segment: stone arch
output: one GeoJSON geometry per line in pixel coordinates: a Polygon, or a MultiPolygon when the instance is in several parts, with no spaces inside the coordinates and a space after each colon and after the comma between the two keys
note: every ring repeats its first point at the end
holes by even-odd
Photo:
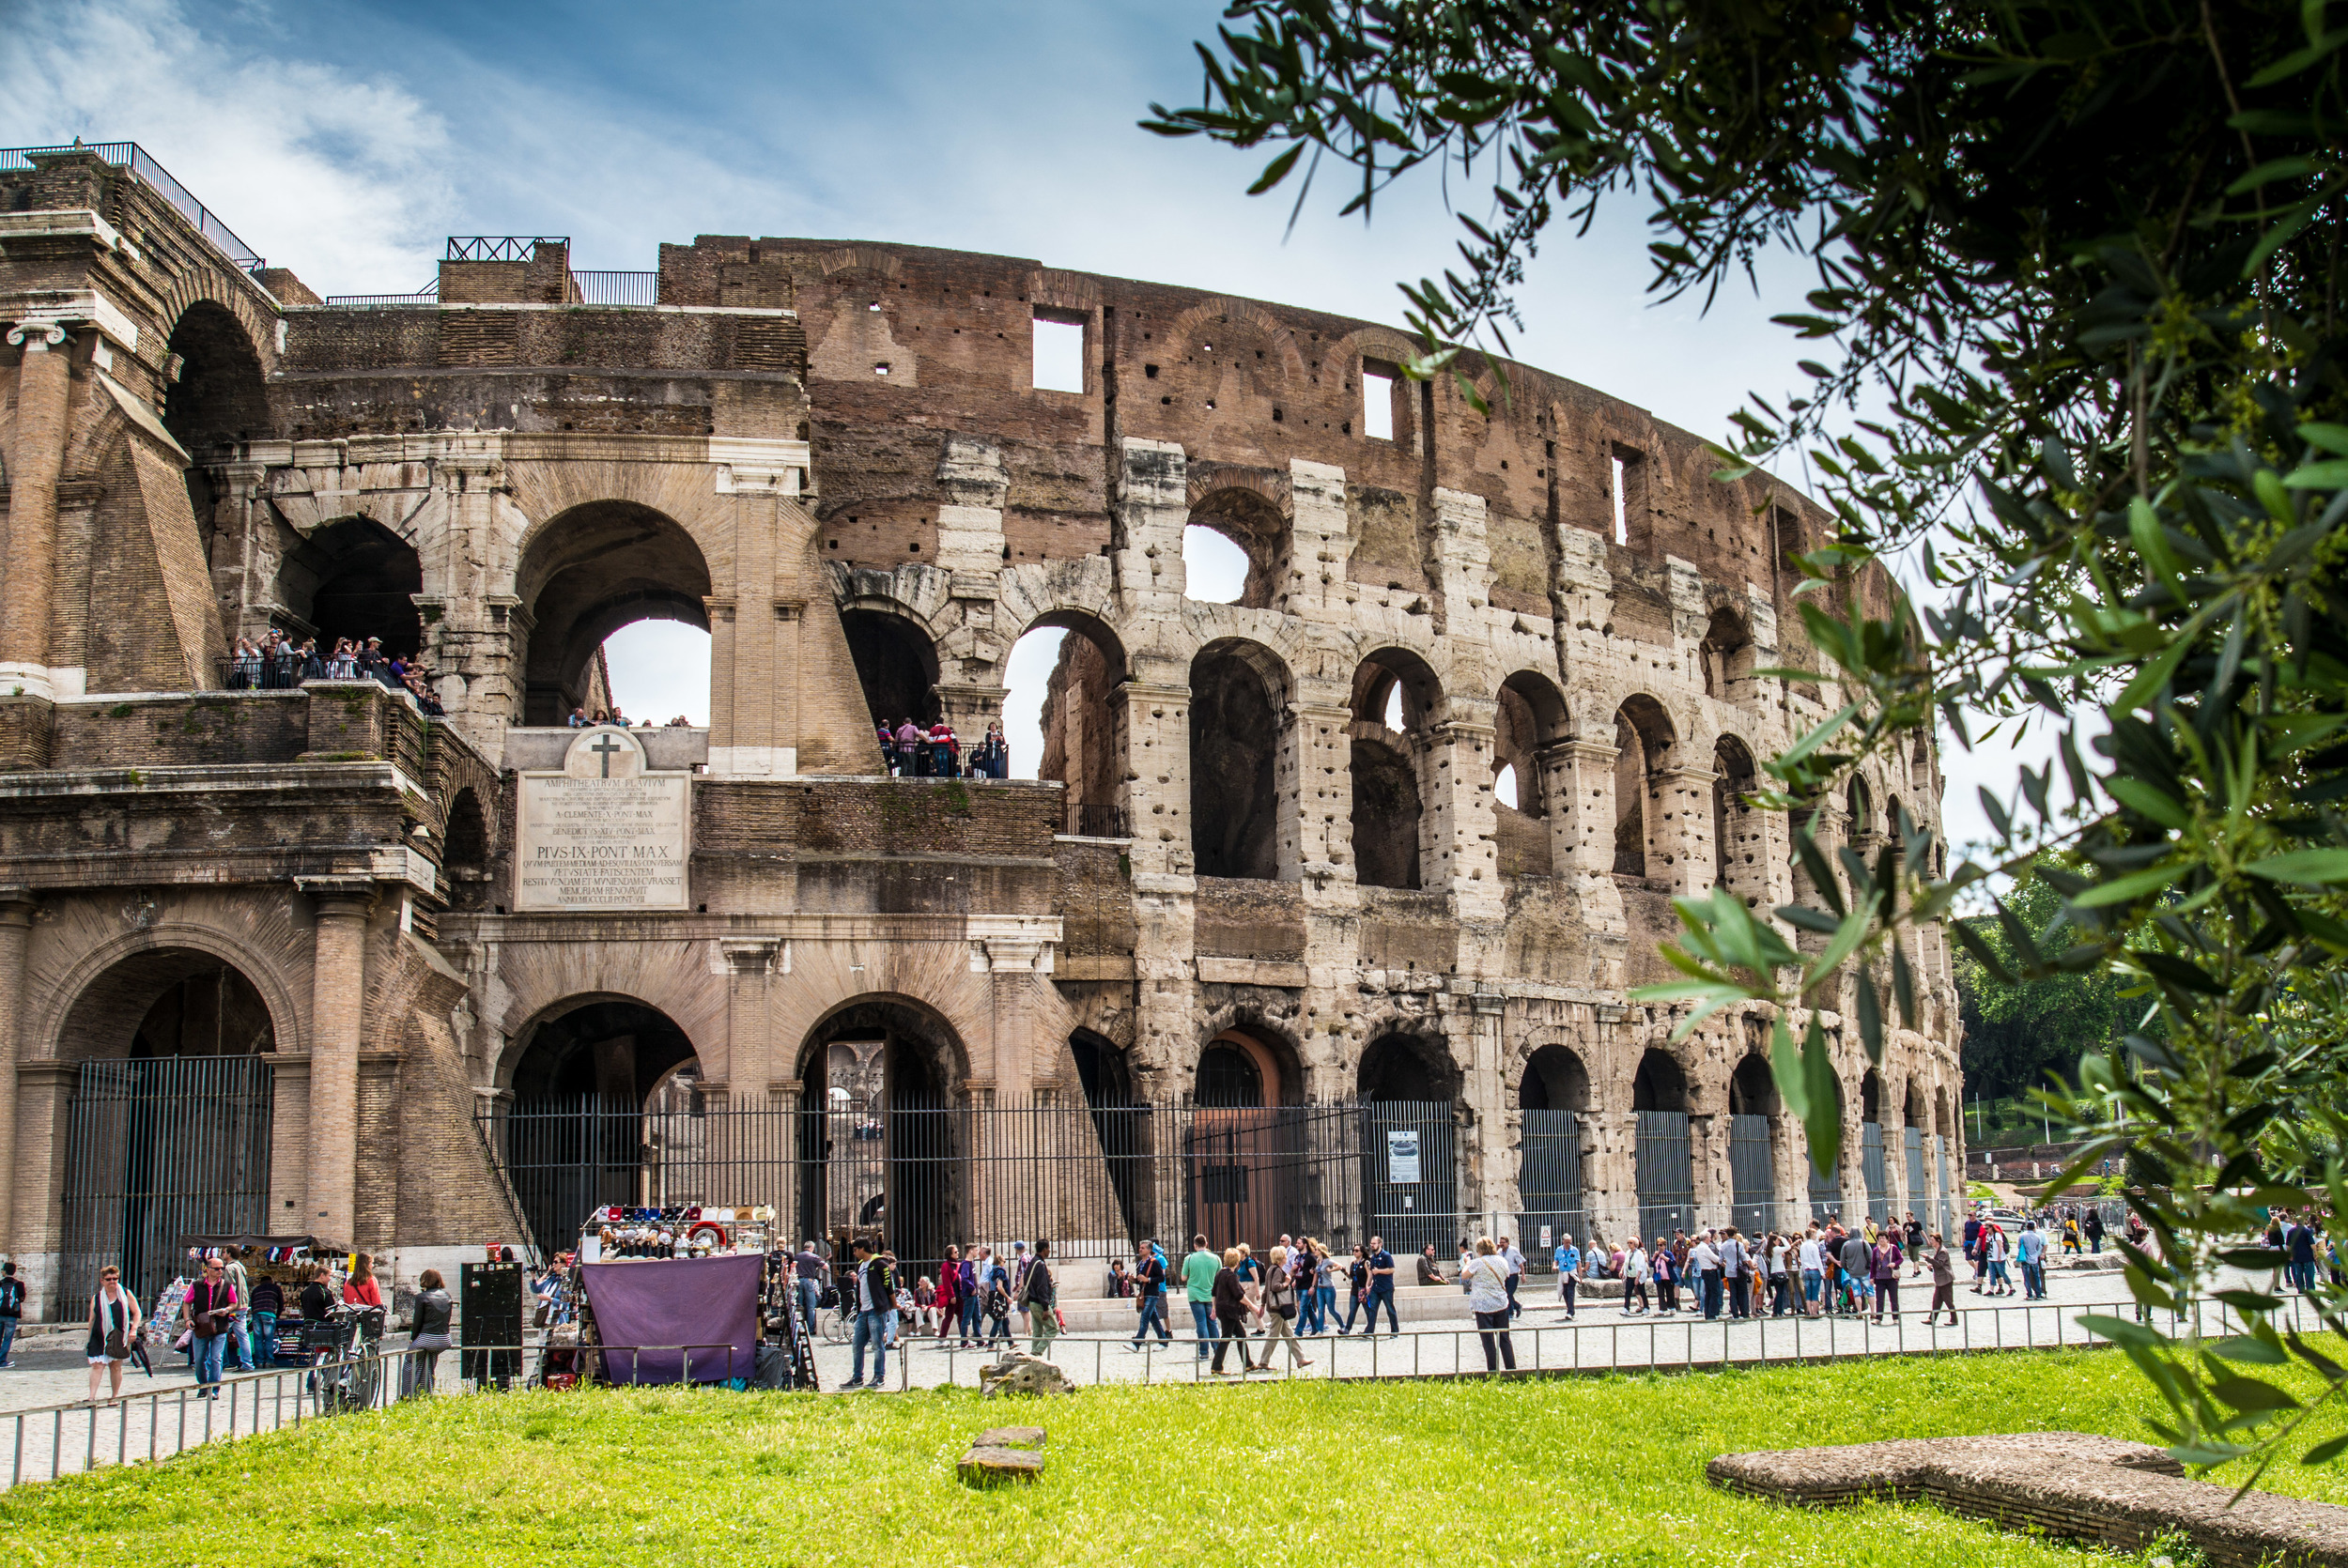
{"type": "Polygon", "coordinates": [[[1511,673],[1501,683],[1496,702],[1493,767],[1496,779],[1503,769],[1515,768],[1518,784],[1518,804],[1513,809],[1527,817],[1544,817],[1552,814],[1539,754],[1571,735],[1568,701],[1554,680],[1545,672],[1525,669],[1511,673]]]}
{"type": "Polygon", "coordinates": [[[897,601],[865,596],[842,605],[839,612],[842,630],[872,724],[897,728],[909,717],[922,728],[935,723],[942,713],[937,688],[942,675],[937,642],[930,623],[897,601]]]}
{"type": "Polygon", "coordinates": [[[1035,776],[1064,784],[1069,815],[1065,830],[1075,835],[1120,837],[1130,833],[1130,824],[1098,820],[1118,804],[1126,779],[1115,693],[1130,677],[1130,663],[1122,641],[1109,623],[1088,612],[1062,608],[1039,615],[1021,631],[1012,646],[1039,631],[1064,630],[1056,662],[1046,680],[1039,717],[1043,745],[1035,776]]]}
{"type": "Polygon", "coordinates": [[[1765,827],[1765,814],[1749,802],[1757,786],[1757,770],[1752,751],[1740,738],[1724,733],[1715,742],[1713,762],[1714,780],[1710,786],[1715,861],[1714,884],[1727,888],[1752,909],[1765,914],[1770,904],[1770,861],[1765,827]]]}
{"type": "Polygon", "coordinates": [[[1425,657],[1411,649],[1390,646],[1369,650],[1354,670],[1351,697],[1352,842],[1358,884],[1411,889],[1423,886],[1426,862],[1424,749],[1418,739],[1444,699],[1442,682],[1425,657]],[[1390,726],[1389,716],[1399,707],[1400,733],[1390,726]]]}
{"type": "Polygon", "coordinates": [[[943,1010],[919,998],[896,992],[866,992],[839,1001],[823,1012],[803,1034],[795,1061],[806,1102],[812,1105],[823,1075],[825,1048],[852,1030],[882,1031],[918,1047],[923,1053],[919,1063],[943,1104],[970,1075],[968,1048],[957,1027],[943,1010]]]}
{"type": "Polygon", "coordinates": [[[1094,314],[1102,308],[1103,302],[1098,282],[1089,275],[1056,269],[1039,268],[1031,275],[1027,287],[1030,303],[1058,310],[1094,314]]]}
{"type": "Polygon", "coordinates": [[[1221,325],[1258,334],[1279,350],[1278,372],[1281,378],[1302,381],[1306,374],[1305,360],[1288,326],[1271,312],[1249,301],[1213,297],[1197,302],[1176,317],[1164,335],[1190,358],[1212,352],[1213,329],[1221,325]]]}
{"type": "Polygon", "coordinates": [[[1305,1074],[1295,1045],[1283,1032],[1255,1023],[1238,1023],[1221,1030],[1204,1041],[1190,1073],[1194,1103],[1233,1109],[1294,1105],[1303,1101],[1305,1074]]]}
{"type": "Polygon", "coordinates": [[[699,1053],[686,1030],[662,1008],[633,996],[611,992],[588,992],[566,997],[540,1008],[517,1034],[500,1067],[501,1083],[523,1101],[594,1099],[615,1108],[641,1109],[657,1084],[685,1064],[699,1062],[699,1053]]]}
{"type": "Polygon", "coordinates": [[[307,1050],[304,1014],[296,1006],[293,991],[276,966],[249,946],[199,925],[170,922],[107,940],[82,955],[61,976],[42,1012],[35,1017],[30,1039],[39,1043],[41,1058],[70,1062],[105,1058],[106,1041],[120,1032],[128,1012],[127,1028],[134,1032],[164,988],[207,967],[234,969],[254,990],[268,1016],[271,1053],[307,1050]],[[123,989],[100,991],[100,982],[120,967],[131,964],[123,989]],[[141,1002],[130,993],[150,986],[154,992],[141,1002]],[[149,955],[176,955],[150,964],[139,962],[149,955]]]}
{"type": "Polygon", "coordinates": [[[1871,1066],[1862,1074],[1860,1087],[1861,1106],[1861,1118],[1862,1123],[1880,1123],[1884,1098],[1883,1084],[1880,1072],[1871,1066]]]}
{"type": "Polygon", "coordinates": [[[902,261],[894,252],[873,246],[853,245],[824,253],[815,259],[818,270],[826,279],[844,271],[864,271],[894,282],[902,273],[902,261]]]}
{"type": "Polygon", "coordinates": [[[1196,872],[1202,876],[1274,880],[1278,877],[1278,800],[1274,778],[1292,684],[1288,667],[1268,646],[1245,638],[1220,638],[1203,645],[1193,658],[1189,673],[1190,828],[1196,872]]]}
{"type": "Polygon", "coordinates": [[[447,899],[451,911],[461,913],[483,913],[489,905],[491,839],[487,818],[475,790],[469,786],[458,790],[449,802],[442,825],[441,872],[447,883],[447,899]]]}
{"type": "Polygon", "coordinates": [[[1256,471],[1230,467],[1204,465],[1192,472],[1190,510],[1184,527],[1205,529],[1231,542],[1245,555],[1248,564],[1245,582],[1237,604],[1245,608],[1270,609],[1281,584],[1291,540],[1292,506],[1288,497],[1256,471]]]}
{"type": "Polygon", "coordinates": [[[267,1054],[277,1052],[281,1038],[272,1007],[250,959],[213,950],[215,945],[148,945],[118,956],[84,980],[65,1011],[57,1041],[58,1056],[70,1062],[150,1057],[267,1054]]]}
{"type": "Polygon", "coordinates": [[[1725,605],[1713,608],[1698,651],[1705,696],[1733,701],[1748,696],[1754,662],[1754,649],[1748,619],[1725,605]]]}
{"type": "Polygon", "coordinates": [[[1844,794],[1849,832],[1855,839],[1872,838],[1874,829],[1873,793],[1864,776],[1854,773],[1844,794]]]}
{"type": "Polygon", "coordinates": [[[841,1238],[843,1231],[873,1228],[907,1265],[935,1263],[947,1244],[967,1238],[975,1198],[968,1180],[965,1119],[953,1114],[955,1099],[969,1072],[967,1045],[942,1010],[900,993],[868,992],[842,1000],[821,1015],[804,1033],[796,1054],[804,1115],[796,1118],[801,1179],[796,1226],[803,1236],[841,1238]],[[834,1064],[852,1061],[862,1077],[843,1102],[832,1098],[834,1064]]]}
{"type": "Polygon", "coordinates": [[[1671,1053],[1651,1046],[1643,1052],[1633,1075],[1631,1110],[1689,1114],[1692,1109],[1694,1097],[1685,1068],[1671,1053]]]}
{"type": "Polygon", "coordinates": [[[267,377],[255,332],[242,315],[216,299],[197,296],[178,312],[166,340],[162,423],[190,458],[183,479],[207,564],[214,564],[218,506],[224,493],[218,479],[218,465],[248,442],[274,433],[267,394],[267,377]]]}
{"type": "Polygon", "coordinates": [[[1666,853],[1661,825],[1660,774],[1672,763],[1677,734],[1661,701],[1649,693],[1633,691],[1623,699],[1614,715],[1616,824],[1614,869],[1616,874],[1645,878],[1661,873],[1666,853]]]}
{"type": "Polygon", "coordinates": [[[1780,1113],[1781,1101],[1768,1056],[1760,1051],[1750,1052],[1739,1059],[1730,1076],[1728,1084],[1728,1100],[1731,1114],[1773,1116],[1780,1113]]]}
{"type": "Polygon", "coordinates": [[[359,643],[379,638],[383,653],[413,657],[422,651],[423,624],[415,601],[423,587],[421,560],[411,542],[375,518],[351,515],[321,525],[281,553],[274,587],[275,598],[294,618],[287,629],[317,636],[321,653],[331,652],[337,638],[348,638],[359,643]]]}
{"type": "Polygon", "coordinates": [[[605,499],[574,505],[541,523],[522,543],[516,590],[531,619],[525,657],[524,723],[557,726],[588,698],[595,657],[605,638],[622,627],[644,620],[675,620],[706,631],[713,577],[699,544],[688,530],[669,515],[633,500],[605,499]]]}
{"type": "Polygon", "coordinates": [[[1390,1028],[1372,1038],[1365,1047],[1355,1068],[1355,1088],[1359,1099],[1373,1102],[1444,1103],[1457,1099],[1462,1092],[1464,1074],[1455,1060],[1448,1038],[1439,1031],[1390,1028]]]}
{"type": "Polygon", "coordinates": [[[1523,1053],[1515,1074],[1518,1109],[1584,1112],[1591,1109],[1591,1083],[1587,1067],[1579,1053],[1567,1045],[1551,1041],[1523,1053]]]}

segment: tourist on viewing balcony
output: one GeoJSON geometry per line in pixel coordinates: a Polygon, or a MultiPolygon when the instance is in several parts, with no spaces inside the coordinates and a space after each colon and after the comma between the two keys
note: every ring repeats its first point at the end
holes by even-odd
{"type": "Polygon", "coordinates": [[[919,776],[921,770],[922,733],[911,717],[905,717],[894,732],[899,777],[919,776]]]}
{"type": "Polygon", "coordinates": [[[876,734],[881,762],[881,769],[883,776],[893,776],[896,772],[897,755],[895,735],[884,719],[876,725],[876,734]]]}
{"type": "Polygon", "coordinates": [[[988,729],[978,751],[975,772],[981,776],[999,779],[1008,777],[1009,757],[1008,744],[999,720],[989,721],[988,729]]]}
{"type": "Polygon", "coordinates": [[[567,727],[576,729],[589,727],[591,722],[584,705],[574,708],[565,722],[567,727]]]}
{"type": "Polygon", "coordinates": [[[959,776],[959,741],[950,725],[942,717],[930,727],[926,737],[930,752],[930,776],[950,779],[959,776]]]}
{"type": "Polygon", "coordinates": [[[1468,1270],[1468,1304],[1478,1329],[1489,1374],[1496,1373],[1504,1364],[1507,1370],[1515,1371],[1512,1338],[1507,1331],[1511,1319],[1507,1282],[1507,1266],[1491,1237],[1478,1237],[1468,1270]]]}

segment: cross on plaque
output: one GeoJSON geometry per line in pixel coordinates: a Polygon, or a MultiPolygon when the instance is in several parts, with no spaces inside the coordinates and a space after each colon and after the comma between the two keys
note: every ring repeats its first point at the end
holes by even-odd
{"type": "Polygon", "coordinates": [[[629,748],[618,745],[616,738],[607,733],[598,743],[589,747],[592,752],[599,754],[602,760],[602,776],[609,779],[610,761],[613,755],[626,752],[629,748]]]}

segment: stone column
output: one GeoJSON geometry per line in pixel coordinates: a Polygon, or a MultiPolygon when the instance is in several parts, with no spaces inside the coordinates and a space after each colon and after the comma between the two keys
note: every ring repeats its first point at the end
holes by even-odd
{"type": "Polygon", "coordinates": [[[1195,864],[1190,819],[1190,747],[1187,714],[1192,696],[1187,686],[1135,680],[1116,686],[1109,697],[1126,766],[1118,792],[1118,804],[1126,810],[1133,836],[1132,858],[1136,878],[1148,874],[1192,877],[1195,864]]]}
{"type": "Polygon", "coordinates": [[[24,971],[34,900],[29,889],[19,886],[0,887],[0,1172],[9,1173],[12,1197],[0,1203],[0,1254],[16,1251],[21,1231],[13,1207],[35,1194],[32,1184],[20,1181],[16,1158],[19,1065],[29,1053],[23,1036],[24,971]]]}
{"type": "Polygon", "coordinates": [[[1633,1110],[1588,1112],[1582,1119],[1585,1141],[1583,1165],[1583,1203],[1591,1230],[1611,1239],[1630,1236],[1640,1228],[1636,1185],[1637,1115],[1633,1110]]]}
{"type": "Polygon", "coordinates": [[[1489,718],[1492,703],[1452,698],[1445,704],[1450,715],[1429,727],[1423,741],[1421,778],[1424,841],[1430,853],[1422,861],[1425,887],[1448,889],[1458,898],[1461,916],[1498,915],[1504,897],[1496,858],[1496,825],[1492,792],[1494,730],[1489,718]]]}
{"type": "Polygon", "coordinates": [[[1291,458],[1290,468],[1293,515],[1290,536],[1290,554],[1274,607],[1310,620],[1343,621],[1351,612],[1346,601],[1352,540],[1345,493],[1345,476],[1342,468],[1291,458]]]}
{"type": "Polygon", "coordinates": [[[1617,747],[1602,742],[1570,738],[1544,748],[1537,755],[1546,781],[1553,871],[1572,891],[1592,953],[1589,983],[1606,988],[1620,987],[1628,945],[1627,915],[1618,885],[1613,880],[1615,804],[1614,778],[1617,747]]]}
{"type": "Polygon", "coordinates": [[[0,690],[19,686],[26,696],[55,696],[50,669],[50,638],[54,599],[58,486],[67,441],[70,388],[70,340],[63,326],[52,320],[27,320],[8,331],[7,342],[21,346],[14,439],[8,456],[10,503],[5,590],[0,592],[0,690]]]}
{"type": "Polygon", "coordinates": [[[1290,706],[1287,715],[1294,745],[1282,746],[1283,759],[1294,752],[1294,780],[1280,787],[1294,792],[1297,842],[1293,870],[1288,861],[1288,836],[1282,835],[1281,880],[1352,884],[1355,870],[1352,840],[1351,712],[1344,705],[1296,701],[1290,706]]]}
{"type": "Polygon", "coordinates": [[[1720,776],[1704,766],[1671,766],[1654,771],[1649,779],[1647,838],[1649,850],[1648,878],[1667,880],[1674,895],[1701,897],[1711,886],[1718,869],[1711,811],[1711,786],[1720,776]],[[1656,865],[1659,853],[1663,864],[1656,865]]]}
{"type": "Polygon", "coordinates": [[[1044,1043],[1033,1038],[1033,1005],[1040,977],[1050,974],[1050,945],[1030,931],[1000,932],[986,930],[987,917],[973,918],[974,968],[982,963],[990,977],[992,1004],[991,1072],[998,1104],[1024,1107],[1033,1104],[1039,1077],[1049,1077],[1057,1087],[1058,1049],[1054,1041],[1045,1072],[1039,1073],[1036,1060],[1045,1054],[1044,1043]]]}
{"type": "Polygon", "coordinates": [[[310,1099],[310,1167],[302,1230],[316,1230],[332,1244],[354,1245],[355,1233],[360,1050],[363,1032],[367,923],[377,898],[372,881],[354,877],[297,878],[297,885],[313,898],[316,909],[310,1099]]]}

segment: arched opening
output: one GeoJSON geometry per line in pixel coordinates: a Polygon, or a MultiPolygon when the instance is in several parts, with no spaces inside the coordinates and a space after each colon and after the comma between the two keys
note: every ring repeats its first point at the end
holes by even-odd
{"type": "Polygon", "coordinates": [[[1210,643],[1194,657],[1190,673],[1191,836],[1197,876],[1276,881],[1278,874],[1278,810],[1274,776],[1287,698],[1285,669],[1262,646],[1234,639],[1210,643]]]}
{"type": "Polygon", "coordinates": [[[1643,1054],[1633,1077],[1632,1101],[1636,1126],[1634,1182],[1642,1234],[1667,1237],[1694,1224],[1694,1190],[1688,1085],[1681,1066],[1666,1053],[1650,1047],[1643,1054]]]}
{"type": "Polygon", "coordinates": [[[1413,889],[1422,887],[1425,862],[1419,738],[1441,698],[1441,688],[1430,668],[1415,654],[1395,648],[1372,653],[1355,670],[1351,703],[1352,838],[1357,885],[1413,889]]]}
{"type": "Polygon", "coordinates": [[[447,901],[452,913],[477,913],[488,907],[490,880],[487,822],[474,789],[467,788],[459,790],[449,805],[444,825],[441,871],[448,884],[447,901]]]}
{"type": "Polygon", "coordinates": [[[1913,742],[1909,761],[1909,788],[1919,796],[1927,799],[1934,798],[1929,742],[1920,733],[1913,742]]]}
{"type": "Polygon", "coordinates": [[[390,529],[369,518],[352,516],[323,526],[289,546],[281,556],[276,586],[277,601],[291,612],[294,623],[287,629],[317,636],[322,653],[331,653],[336,641],[345,638],[363,647],[369,639],[380,639],[382,654],[412,659],[421,652],[422,623],[413,597],[422,592],[421,563],[413,548],[390,529]]]}
{"type": "Polygon", "coordinates": [[[891,998],[870,998],[841,1007],[819,1023],[801,1045],[796,1224],[802,1237],[825,1238],[842,1257],[857,1234],[873,1237],[892,1249],[905,1272],[934,1274],[946,1245],[978,1239],[973,1223],[996,1225],[1007,1235],[1039,1235],[1033,1194],[1005,1193],[995,1213],[975,1213],[960,1112],[954,1108],[955,1085],[965,1072],[963,1045],[950,1024],[926,1007],[891,998]]]}
{"type": "Polygon", "coordinates": [[[1379,1036],[1365,1051],[1357,1069],[1357,1092],[1362,1099],[1372,1102],[1407,1102],[1425,1105],[1447,1104],[1460,1095],[1462,1078],[1443,1038],[1398,1032],[1379,1036]]]}
{"type": "Polygon", "coordinates": [[[1227,487],[1205,495],[1193,504],[1183,535],[1186,597],[1203,602],[1230,603],[1252,608],[1272,608],[1290,525],[1277,507],[1251,489],[1227,487]]]}
{"type": "Polygon", "coordinates": [[[1194,1073],[1191,1099],[1182,1136],[1186,1204],[1191,1224],[1218,1248],[1244,1239],[1260,1252],[1283,1230],[1293,1230],[1307,1194],[1309,1161],[1300,1157],[1307,1139],[1306,1113],[1294,1103],[1301,1099],[1302,1069],[1287,1041],[1248,1027],[1224,1030],[1203,1044],[1194,1073]]]}
{"type": "Polygon", "coordinates": [[[1954,1125],[1949,1093],[1945,1086],[1936,1086],[1933,1092],[1933,1135],[1932,1140],[1933,1196],[1937,1215],[1936,1225],[1945,1237],[1952,1232],[1955,1221],[1954,1160],[1955,1151],[1954,1125]]]}
{"type": "Polygon", "coordinates": [[[1112,631],[1088,617],[1039,621],[1015,645],[1008,664],[1003,722],[1009,743],[1007,776],[1059,781],[1066,787],[1066,832],[1089,837],[1127,838],[1132,829],[1118,807],[1122,776],[1113,693],[1128,678],[1123,649],[1112,631]]]}
{"type": "Polygon", "coordinates": [[[1912,1077],[1906,1082],[1902,1098],[1902,1146],[1906,1198],[1905,1207],[1921,1215],[1928,1212],[1924,1116],[1925,1113],[1921,1088],[1912,1077]]]}
{"type": "Polygon", "coordinates": [[[1732,609],[1722,606],[1712,612],[1698,651],[1707,697],[1735,700],[1744,696],[1753,666],[1753,651],[1746,621],[1732,609]]]}
{"type": "Polygon", "coordinates": [[[1874,814],[1871,792],[1864,778],[1854,776],[1847,786],[1845,802],[1850,832],[1854,844],[1873,841],[1874,814]]]}
{"type": "Polygon", "coordinates": [[[1589,1106],[1589,1076],[1582,1058],[1562,1044],[1547,1044],[1535,1051],[1527,1060],[1516,1091],[1521,1116],[1519,1186],[1522,1250],[1536,1266],[1545,1264],[1555,1237],[1568,1235],[1586,1240],[1588,1231],[1583,1178],[1583,1117],[1589,1106]]]}
{"type": "Polygon", "coordinates": [[[58,1056],[76,1064],[70,1095],[54,1135],[63,1155],[61,1296],[78,1300],[105,1262],[121,1266],[126,1285],[147,1300],[177,1268],[183,1236],[251,1233],[270,1228],[270,1162],[274,1095],[275,1020],[259,989],[242,970],[209,951],[168,946],[126,957],[91,981],[75,1000],[59,1033],[58,1056]]]}
{"type": "Polygon", "coordinates": [[[1544,752],[1569,733],[1566,704],[1554,683],[1535,671],[1516,671],[1502,684],[1496,704],[1494,746],[1494,809],[1499,868],[1503,875],[1548,875],[1553,871],[1550,818],[1552,805],[1541,761],[1544,752]]]}
{"type": "Polygon", "coordinates": [[[238,444],[272,433],[260,359],[239,322],[226,307],[209,301],[197,301],[178,318],[166,344],[163,423],[193,460],[185,471],[185,484],[209,567],[234,563],[214,559],[219,541],[216,513],[221,496],[213,484],[218,463],[232,455],[238,444]]]}
{"type": "Polygon", "coordinates": [[[1655,698],[1635,693],[1619,708],[1615,716],[1616,759],[1614,765],[1616,825],[1614,869],[1616,875],[1643,878],[1665,876],[1672,858],[1662,835],[1660,773],[1670,764],[1675,734],[1668,716],[1655,698]]]}
{"type": "Polygon", "coordinates": [[[1753,1053],[1743,1057],[1732,1075],[1729,1087],[1731,1119],[1730,1163],[1732,1191],[1732,1222],[1750,1236],[1763,1234],[1775,1225],[1774,1153],[1780,1100],[1767,1057],[1753,1053]]]}
{"type": "Polygon", "coordinates": [[[1889,1191],[1886,1150],[1881,1123],[1882,1084],[1878,1073],[1872,1068],[1863,1075],[1861,1087],[1861,1150],[1862,1177],[1869,1216],[1879,1222],[1889,1218],[1889,1191]]]}
{"type": "Polygon", "coordinates": [[[1769,865],[1763,814],[1750,804],[1757,785],[1753,754],[1739,739],[1725,735],[1716,743],[1711,794],[1716,885],[1727,887],[1751,909],[1762,911],[1769,905],[1769,865]]]}
{"type": "MultiPolygon", "coordinates": [[[[524,548],[517,587],[531,618],[525,654],[524,724],[560,726],[574,711],[614,708],[613,684],[628,685],[636,676],[613,677],[605,643],[623,629],[645,622],[673,622],[706,633],[711,577],[699,546],[681,526],[662,514],[631,501],[603,500],[573,507],[542,526],[524,548]]],[[[688,701],[692,682],[669,672],[658,689],[688,701]]],[[[699,689],[706,691],[706,644],[687,638],[685,647],[701,651],[703,669],[699,689]]],[[[630,721],[670,717],[656,709],[634,715],[618,712],[630,721]]]]}
{"type": "Polygon", "coordinates": [[[935,649],[923,629],[905,616],[883,609],[853,607],[842,611],[841,621],[866,704],[876,727],[886,725],[893,730],[910,719],[917,728],[928,729],[941,714],[936,689],[940,671],[935,649]]]}
{"type": "Polygon", "coordinates": [[[583,1219],[595,1207],[610,1205],[665,1207],[710,1200],[709,1139],[704,1109],[697,1093],[699,1065],[694,1047],[681,1027],[657,1008],[623,996],[574,997],[543,1013],[517,1035],[506,1081],[513,1096],[502,1129],[506,1169],[538,1248],[549,1254],[572,1246],[583,1219]]]}
{"type": "Polygon", "coordinates": [[[1363,1102],[1367,1147],[1363,1158],[1366,1227],[1398,1256],[1414,1253],[1432,1243],[1440,1255],[1460,1237],[1463,1221],[1459,1214],[1454,1103],[1461,1093],[1462,1077],[1443,1037],[1398,1031],[1380,1036],[1367,1045],[1357,1067],[1357,1096],[1363,1102]]]}
{"type": "Polygon", "coordinates": [[[1148,1178],[1156,1149],[1151,1111],[1142,1104],[1125,1053],[1106,1038],[1081,1027],[1071,1034],[1069,1042],[1082,1093],[1104,1161],[1122,1227],[1120,1236],[1133,1241],[1179,1229],[1179,1218],[1160,1214],[1155,1184],[1148,1178]]]}

